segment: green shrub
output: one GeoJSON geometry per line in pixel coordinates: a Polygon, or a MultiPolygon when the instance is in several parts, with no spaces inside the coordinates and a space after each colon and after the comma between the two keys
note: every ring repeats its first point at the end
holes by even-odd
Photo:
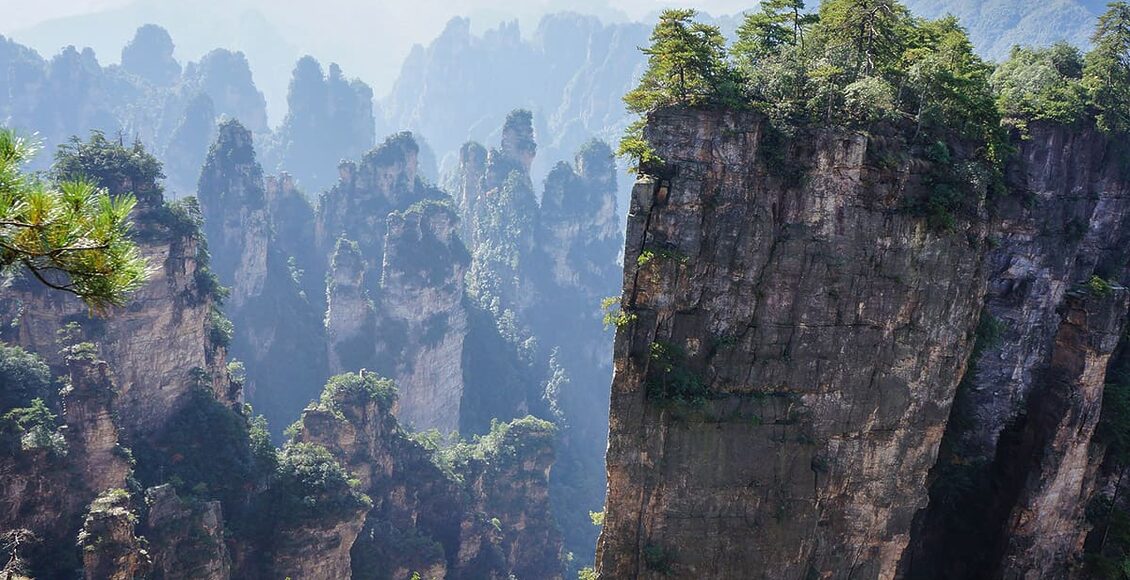
{"type": "Polygon", "coordinates": [[[19,441],[19,447],[24,451],[45,450],[56,456],[66,456],[68,449],[66,440],[58,430],[56,416],[41,398],[31,400],[29,407],[11,409],[0,418],[0,432],[5,439],[13,438],[19,441]]]}
{"type": "Polygon", "coordinates": [[[654,402],[665,405],[677,405],[700,406],[708,398],[709,392],[700,377],[689,368],[685,351],[677,345],[663,341],[657,341],[650,344],[649,361],[646,383],[648,397],[654,402]]]}
{"type": "Polygon", "coordinates": [[[25,405],[35,399],[48,400],[55,393],[54,382],[49,367],[42,358],[19,347],[0,344],[0,413],[25,405]]]}
{"type": "Polygon", "coordinates": [[[359,482],[342,467],[328,450],[321,446],[307,443],[288,444],[279,456],[279,464],[270,489],[267,507],[275,523],[293,523],[305,519],[332,519],[348,517],[360,510],[368,509],[372,504],[371,500],[357,489],[359,482]]]}
{"type": "Polygon", "coordinates": [[[636,314],[625,311],[619,307],[620,298],[616,297],[607,297],[601,301],[601,308],[603,312],[603,324],[606,329],[613,327],[619,328],[627,325],[633,322],[638,318],[636,314]]]}
{"type": "Polygon", "coordinates": [[[209,341],[215,347],[226,348],[230,346],[234,335],[234,324],[218,309],[213,306],[209,316],[209,341]]]}
{"type": "Polygon", "coordinates": [[[1113,291],[1114,287],[1110,282],[1097,275],[1092,275],[1089,279],[1086,284],[1087,289],[1095,296],[1105,296],[1109,294],[1113,291]]]}
{"type": "Polygon", "coordinates": [[[397,398],[397,393],[395,385],[392,380],[381,377],[371,372],[366,371],[363,376],[359,373],[348,373],[336,375],[330,378],[326,384],[320,398],[320,404],[325,408],[337,413],[341,413],[341,402],[363,402],[369,400],[377,401],[383,408],[390,409],[397,398]]]}

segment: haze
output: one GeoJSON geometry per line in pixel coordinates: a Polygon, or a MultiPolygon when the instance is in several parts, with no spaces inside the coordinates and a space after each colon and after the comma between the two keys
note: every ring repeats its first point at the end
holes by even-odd
{"type": "MultiPolygon", "coordinates": [[[[657,0],[388,0],[374,2],[359,0],[207,0],[188,2],[165,0],[63,0],[35,3],[0,0],[5,19],[0,24],[0,33],[32,47],[48,58],[66,45],[91,46],[103,64],[118,62],[121,49],[140,24],[155,23],[167,28],[177,46],[176,57],[182,61],[194,60],[217,46],[246,52],[258,84],[267,96],[272,125],[280,121],[285,109],[285,90],[294,61],[307,53],[324,62],[338,62],[349,76],[357,76],[372,86],[378,98],[391,88],[403,60],[413,44],[430,42],[453,16],[470,17],[475,31],[493,27],[504,21],[519,20],[524,35],[534,34],[539,17],[550,12],[571,11],[596,15],[606,20],[641,19],[671,3],[657,0]]],[[[715,14],[735,13],[756,2],[739,0],[686,0],[679,3],[715,14]]]]}

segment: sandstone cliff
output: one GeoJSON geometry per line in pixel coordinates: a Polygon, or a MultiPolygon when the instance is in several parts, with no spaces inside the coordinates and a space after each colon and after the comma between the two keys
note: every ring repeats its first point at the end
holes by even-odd
{"type": "Polygon", "coordinates": [[[148,283],[135,294],[129,306],[114,309],[103,316],[93,316],[78,298],[46,288],[31,280],[19,280],[0,298],[0,312],[6,322],[0,337],[40,354],[57,367],[63,363],[57,342],[62,330],[72,323],[79,325],[70,341],[95,343],[98,358],[106,361],[113,370],[117,388],[116,411],[127,442],[157,429],[176,413],[194,385],[202,380],[218,399],[236,404],[242,395],[228,380],[225,346],[213,331],[217,322],[216,298],[218,288],[208,271],[206,254],[202,253],[198,211],[193,204],[167,204],[156,181],[144,182],[126,171],[120,182],[105,181],[100,184],[114,194],[129,192],[137,194],[134,236],[152,271],[148,283]]]}
{"type": "Polygon", "coordinates": [[[331,373],[368,368],[394,378],[402,394],[399,412],[406,422],[420,429],[438,428],[445,433],[460,430],[461,402],[464,396],[463,348],[468,317],[464,306],[464,274],[468,260],[467,251],[458,235],[458,217],[449,206],[445,193],[425,183],[417,174],[419,148],[410,134],[402,133],[392,137],[366,155],[359,166],[344,164],[340,183],[320,198],[315,233],[316,246],[324,253],[334,248],[329,277],[326,329],[331,373]]]}
{"type": "Polygon", "coordinates": [[[911,519],[927,502],[927,474],[934,462],[957,384],[969,353],[984,290],[980,272],[985,229],[967,220],[956,233],[939,232],[900,208],[905,196],[924,186],[924,163],[899,171],[877,167],[867,153],[873,143],[864,135],[821,130],[794,140],[785,155],[799,166],[800,176],[789,176],[764,160],[774,157],[765,120],[756,114],[669,109],[651,115],[645,134],[665,163],[635,184],[626,243],[624,290],[620,305],[627,318],[617,332],[608,455],[609,495],[596,569],[603,578],[652,577],[892,577],[910,538],[911,519]]]}
{"type": "MultiPolygon", "coordinates": [[[[231,339],[231,353],[245,364],[247,379],[244,386],[250,399],[275,425],[289,424],[305,402],[317,393],[306,390],[325,379],[324,337],[321,313],[302,290],[295,253],[301,238],[280,244],[278,229],[289,235],[294,227],[289,219],[302,219],[283,207],[293,205],[293,195],[302,196],[286,178],[265,180],[256,153],[251,132],[234,120],[223,123],[203,165],[197,189],[204,220],[203,226],[214,269],[221,283],[230,288],[224,309],[238,330],[231,339]]],[[[305,264],[307,248],[301,254],[305,264]]],[[[312,226],[307,220],[304,232],[312,226]]]]}

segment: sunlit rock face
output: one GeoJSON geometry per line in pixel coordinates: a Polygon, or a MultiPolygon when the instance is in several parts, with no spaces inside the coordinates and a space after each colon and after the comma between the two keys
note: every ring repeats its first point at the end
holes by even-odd
{"type": "Polygon", "coordinates": [[[621,308],[633,317],[617,329],[608,454],[609,496],[596,564],[602,577],[893,577],[908,542],[915,513],[927,504],[927,484],[977,324],[985,285],[980,274],[985,228],[968,219],[954,232],[940,232],[898,208],[897,192],[921,186],[921,176],[879,169],[866,162],[867,136],[818,130],[787,151],[804,171],[799,179],[782,178],[763,162],[765,119],[753,113],[676,109],[651,114],[645,134],[666,164],[635,184],[629,216],[621,308]]]}

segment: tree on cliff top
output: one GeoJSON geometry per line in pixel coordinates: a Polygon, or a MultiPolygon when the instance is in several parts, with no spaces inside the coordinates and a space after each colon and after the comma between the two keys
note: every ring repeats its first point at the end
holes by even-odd
{"type": "Polygon", "coordinates": [[[1124,132],[1130,130],[1130,2],[1112,2],[1107,11],[1100,17],[1092,40],[1094,47],[1087,55],[1084,73],[1084,84],[1089,90],[1092,105],[1096,113],[1096,122],[1101,130],[1109,132],[1124,132]]]}
{"type": "Polygon", "coordinates": [[[648,55],[648,66],[637,87],[623,97],[630,111],[640,113],[670,105],[737,104],[739,92],[737,78],[728,62],[725,47],[725,40],[717,27],[693,21],[696,12],[690,9],[664,10],[651,36],[651,45],[641,50],[648,55]]]}
{"type": "Polygon", "coordinates": [[[761,11],[748,13],[737,31],[737,39],[732,50],[736,58],[740,61],[746,59],[755,61],[778,54],[787,46],[802,46],[805,33],[819,20],[817,15],[805,12],[805,2],[801,0],[761,0],[761,11]]]}
{"type": "Polygon", "coordinates": [[[48,184],[21,171],[23,164],[34,154],[35,146],[9,129],[0,128],[0,273],[10,277],[22,268],[49,287],[76,294],[94,309],[123,304],[129,294],[141,286],[147,278],[147,265],[129,236],[130,225],[128,217],[135,204],[133,195],[112,195],[81,178],[62,180],[55,184],[48,184]]]}

